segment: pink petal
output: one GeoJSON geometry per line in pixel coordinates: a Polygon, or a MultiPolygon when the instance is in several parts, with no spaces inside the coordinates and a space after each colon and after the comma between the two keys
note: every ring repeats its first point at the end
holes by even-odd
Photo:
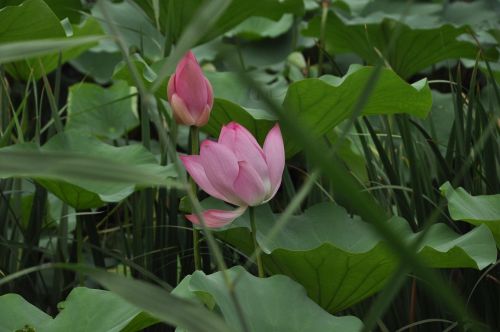
{"type": "Polygon", "coordinates": [[[205,81],[207,92],[207,104],[210,109],[213,107],[214,96],[213,95],[213,89],[211,84],[209,80],[205,77],[205,81]]]}
{"type": "MultiPolygon", "coordinates": [[[[218,228],[227,225],[243,214],[248,207],[244,206],[240,207],[233,211],[215,210],[216,209],[207,210],[202,213],[205,224],[208,228],[218,228]]],[[[197,225],[201,225],[201,224],[198,218],[195,214],[191,214],[184,216],[191,222],[197,225]]]]}
{"type": "Polygon", "coordinates": [[[200,161],[200,156],[196,155],[190,156],[180,156],[180,158],[185,167],[187,171],[194,180],[199,186],[203,190],[210,195],[217,198],[222,200],[226,200],[226,198],[214,188],[206,176],[205,171],[200,161]]]}
{"type": "Polygon", "coordinates": [[[199,116],[195,122],[195,124],[197,127],[201,127],[207,124],[208,123],[211,111],[211,107],[210,107],[207,105],[203,111],[199,116]]]}
{"type": "Polygon", "coordinates": [[[173,112],[174,117],[177,123],[183,124],[189,126],[193,125],[195,124],[195,120],[186,106],[184,102],[178,95],[174,93],[171,98],[171,101],[170,101],[173,112]]]}
{"type": "Polygon", "coordinates": [[[197,63],[197,60],[194,54],[190,49],[188,52],[187,51],[184,57],[183,56],[184,61],[193,61],[197,63]]]}
{"type": "Polygon", "coordinates": [[[276,193],[281,183],[282,177],[283,172],[285,164],[285,157],[284,146],[282,137],[279,125],[277,123],[268,133],[265,140],[263,149],[268,167],[271,184],[271,194],[267,199],[271,199],[276,193]]]}
{"type": "Polygon", "coordinates": [[[199,160],[205,171],[207,178],[215,189],[225,197],[225,201],[239,206],[244,205],[243,201],[236,196],[233,190],[233,183],[238,175],[239,169],[238,162],[234,153],[225,146],[209,140],[205,140],[201,145],[200,158],[199,160]]]}
{"type": "Polygon", "coordinates": [[[194,58],[194,55],[192,58],[187,55],[186,57],[176,70],[175,81],[175,92],[181,97],[194,116],[194,113],[201,113],[207,104],[208,97],[208,93],[206,85],[206,79],[199,65],[194,58]]]}
{"type": "Polygon", "coordinates": [[[176,72],[179,72],[183,70],[186,65],[190,62],[194,62],[198,63],[196,58],[192,52],[193,51],[188,51],[182,58],[179,62],[176,68],[176,72]]]}
{"type": "Polygon", "coordinates": [[[254,168],[248,162],[244,161],[239,161],[239,173],[233,185],[234,191],[247,205],[252,206],[258,205],[263,202],[266,197],[267,192],[261,179],[254,168]]]}
{"type": "Polygon", "coordinates": [[[222,128],[218,142],[221,144],[226,146],[233,151],[239,161],[246,161],[256,170],[258,175],[263,182],[266,190],[270,191],[271,186],[269,178],[268,167],[265,160],[264,152],[251,133],[244,127],[234,122],[232,122],[222,128]]]}
{"type": "Polygon", "coordinates": [[[167,87],[167,94],[169,102],[171,102],[172,97],[175,92],[175,72],[174,74],[170,76],[167,87]]]}

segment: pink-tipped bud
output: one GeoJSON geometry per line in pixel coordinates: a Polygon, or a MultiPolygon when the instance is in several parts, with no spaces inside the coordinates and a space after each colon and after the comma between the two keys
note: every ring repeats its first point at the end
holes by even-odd
{"type": "Polygon", "coordinates": [[[193,53],[189,51],[178,64],[175,72],[170,78],[167,89],[168,99],[173,111],[174,117],[177,123],[189,126],[193,125],[199,127],[203,126],[208,122],[210,113],[213,105],[213,91],[210,83],[203,73],[193,53]]]}

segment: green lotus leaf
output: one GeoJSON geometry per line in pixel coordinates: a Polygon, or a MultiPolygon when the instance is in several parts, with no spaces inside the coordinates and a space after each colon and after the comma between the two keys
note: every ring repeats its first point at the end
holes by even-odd
{"type": "Polygon", "coordinates": [[[82,287],[78,287],[73,289],[64,302],[59,304],[60,311],[54,319],[16,294],[7,294],[0,297],[0,332],[25,331],[56,332],[72,331],[79,332],[85,332],[138,331],[157,322],[146,315],[138,308],[130,304],[112,292],[82,287]]]}
{"type": "Polygon", "coordinates": [[[160,166],[154,155],[138,144],[120,147],[116,147],[106,144],[91,136],[78,131],[69,131],[53,136],[41,149],[32,144],[19,144],[0,149],[0,156],[4,161],[0,167],[0,178],[17,177],[29,177],[34,178],[55,195],[76,209],[86,209],[100,206],[107,202],[117,202],[128,196],[138,187],[142,185],[173,185],[176,173],[171,165],[165,166],[160,166]]]}
{"type": "MultiPolygon", "coordinates": [[[[361,330],[362,322],[357,318],[352,316],[336,317],[326,312],[308,297],[303,287],[286,276],[278,275],[267,278],[258,278],[252,275],[242,267],[236,266],[226,271],[227,275],[235,284],[235,298],[239,300],[240,310],[245,313],[245,322],[248,327],[247,331],[257,332],[262,331],[284,332],[321,331],[339,331],[352,332],[361,330]]],[[[206,275],[202,271],[197,271],[192,275],[185,278],[173,293],[177,295],[192,299],[195,293],[200,301],[206,302],[209,307],[217,306],[229,326],[238,331],[243,331],[241,323],[231,295],[228,290],[222,272],[206,275]]]]}
{"type": "MultiPolygon", "coordinates": [[[[343,78],[327,75],[320,78],[305,79],[291,84],[284,100],[283,107],[286,112],[294,115],[299,122],[313,135],[318,139],[344,120],[350,117],[366,84],[375,69],[370,67],[351,66],[349,71],[343,78]]],[[[376,115],[407,114],[423,118],[429,113],[432,103],[431,91],[426,80],[421,80],[409,85],[391,70],[383,68],[376,84],[362,111],[361,115],[376,115]]],[[[293,134],[284,130],[284,139],[286,147],[287,156],[291,156],[298,152],[302,147],[299,140],[295,139],[293,134]]]]}
{"type": "Polygon", "coordinates": [[[458,221],[461,220],[477,226],[484,224],[490,229],[496,240],[498,246],[500,247],[500,194],[494,195],[485,195],[473,196],[471,195],[461,187],[454,189],[448,181],[440,187],[441,193],[448,199],[448,208],[451,218],[458,221]]]}
{"type": "MultiPolygon", "coordinates": [[[[469,33],[470,29],[466,26],[456,27],[450,24],[445,24],[428,28],[412,27],[393,18],[377,17],[346,19],[330,11],[328,15],[325,32],[326,40],[326,49],[329,53],[336,54],[353,52],[358,55],[370,64],[376,64],[381,57],[397,74],[406,79],[424,69],[444,60],[464,58],[475,59],[479,50],[472,42],[466,41],[460,38],[469,33]]],[[[309,24],[308,28],[302,32],[307,36],[320,37],[320,17],[315,17],[309,24]]],[[[487,54],[492,59],[497,59],[498,53],[493,50],[487,54]]]]}
{"type": "MultiPolygon", "coordinates": [[[[347,74],[343,77],[338,77],[327,75],[320,78],[305,79],[291,84],[287,90],[278,85],[272,86],[266,85],[262,77],[255,76],[255,80],[261,82],[263,88],[275,102],[283,103],[283,107],[286,112],[295,116],[298,122],[307,128],[313,136],[319,138],[327,133],[340,123],[351,115],[363,89],[368,79],[373,73],[374,67],[352,66],[347,74]]],[[[236,121],[246,127],[262,143],[268,131],[276,120],[275,116],[269,112],[266,105],[258,96],[243,85],[236,74],[230,73],[207,74],[213,85],[216,98],[209,123],[202,129],[216,138],[222,126],[231,121],[236,121]]],[[[426,80],[421,80],[412,84],[408,84],[392,71],[383,68],[372,93],[362,111],[362,115],[408,114],[423,118],[427,116],[432,106],[432,98],[431,91],[426,80]]],[[[287,157],[291,157],[302,149],[301,142],[283,128],[284,139],[287,157]]]]}
{"type": "Polygon", "coordinates": [[[5,65],[7,72],[16,79],[27,80],[32,77],[38,79],[56,69],[60,63],[64,63],[79,55],[96,44],[98,40],[102,38],[102,31],[97,21],[91,18],[86,20],[82,25],[75,25],[71,27],[72,35],[67,37],[65,31],[58,18],[47,4],[41,0],[28,0],[17,6],[8,6],[0,9],[0,20],[5,28],[0,28],[0,62],[8,62],[22,58],[23,60],[10,63],[5,65]]]}
{"type": "MultiPolygon", "coordinates": [[[[263,251],[263,259],[267,273],[287,275],[304,286],[309,296],[329,312],[338,312],[372,295],[382,288],[397,266],[398,258],[390,251],[385,243],[370,225],[356,216],[351,216],[341,207],[331,203],[321,203],[310,208],[301,215],[291,217],[285,228],[281,230],[274,239],[267,240],[266,236],[274,226],[277,216],[273,214],[268,206],[262,206],[256,209],[257,240],[263,251]]],[[[467,268],[482,269],[496,261],[496,248],[492,234],[486,226],[479,227],[464,235],[457,234],[443,224],[434,224],[430,229],[417,252],[428,266],[436,268],[467,268]]],[[[248,213],[238,219],[227,228],[217,232],[217,236],[248,255],[252,253],[253,247],[249,229],[248,213]]],[[[420,234],[412,232],[407,222],[403,218],[393,217],[388,222],[409,244],[420,234]]],[[[213,208],[231,209],[223,204],[214,204],[214,200],[210,199],[204,203],[213,208]]]]}
{"type": "Polygon", "coordinates": [[[17,294],[6,294],[1,296],[0,297],[0,332],[10,332],[22,329],[28,327],[36,327],[45,322],[50,322],[53,318],[28,302],[21,296],[17,294]]]}
{"type": "MultiPolygon", "coordinates": [[[[286,13],[297,14],[301,14],[304,8],[302,0],[255,0],[250,2],[246,0],[233,0],[212,28],[204,32],[202,41],[206,42],[219,36],[240,24],[248,18],[255,16],[260,17],[265,17],[277,21],[286,13]]],[[[168,0],[159,2],[159,9],[155,12],[155,5],[153,0],[136,0],[136,3],[143,9],[153,22],[157,22],[163,32],[170,38],[174,40],[178,39],[204,1],[201,0],[188,0],[182,1],[168,0]]]]}
{"type": "Polygon", "coordinates": [[[135,88],[130,86],[124,81],[119,81],[107,88],[103,88],[98,85],[90,83],[81,83],[74,85],[69,88],[68,104],[68,117],[66,129],[71,130],[80,130],[86,133],[91,133],[95,136],[112,139],[117,139],[130,130],[138,126],[139,122],[137,111],[137,92],[135,88]]]}

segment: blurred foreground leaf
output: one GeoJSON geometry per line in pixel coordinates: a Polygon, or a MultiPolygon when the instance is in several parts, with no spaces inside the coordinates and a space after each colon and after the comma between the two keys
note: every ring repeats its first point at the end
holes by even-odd
{"type": "Polygon", "coordinates": [[[100,206],[107,202],[118,202],[129,195],[139,186],[169,186],[178,184],[172,179],[177,176],[172,166],[160,166],[156,158],[141,145],[132,145],[121,147],[110,146],[82,133],[73,131],[59,134],[55,136],[40,149],[31,144],[15,145],[0,149],[0,178],[17,177],[25,177],[34,178],[55,195],[76,209],[85,209],[100,206]]]}
{"type": "Polygon", "coordinates": [[[102,38],[102,36],[88,36],[84,37],[74,38],[43,39],[32,41],[13,42],[0,44],[0,63],[6,63],[39,56],[59,51],[70,48],[78,47],[84,45],[88,45],[88,47],[94,44],[102,38]]]}

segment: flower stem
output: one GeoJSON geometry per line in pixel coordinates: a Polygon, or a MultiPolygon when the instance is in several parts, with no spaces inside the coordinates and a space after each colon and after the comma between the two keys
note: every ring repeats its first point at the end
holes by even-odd
{"type": "MultiPolygon", "coordinates": [[[[201,270],[201,258],[199,248],[199,232],[193,225],[193,248],[194,260],[195,270],[201,270]]],[[[190,126],[190,137],[191,145],[190,154],[195,155],[199,153],[199,129],[195,126],[190,126]]],[[[190,177],[190,183],[194,193],[197,194],[197,186],[194,180],[190,177]]]]}
{"type": "Polygon", "coordinates": [[[260,254],[261,251],[257,242],[256,235],[257,237],[257,231],[255,223],[255,214],[254,207],[250,207],[249,210],[252,237],[253,241],[254,248],[254,252],[257,252],[256,259],[258,270],[258,275],[260,278],[264,278],[265,274],[262,261],[261,252],[260,254]]]}

